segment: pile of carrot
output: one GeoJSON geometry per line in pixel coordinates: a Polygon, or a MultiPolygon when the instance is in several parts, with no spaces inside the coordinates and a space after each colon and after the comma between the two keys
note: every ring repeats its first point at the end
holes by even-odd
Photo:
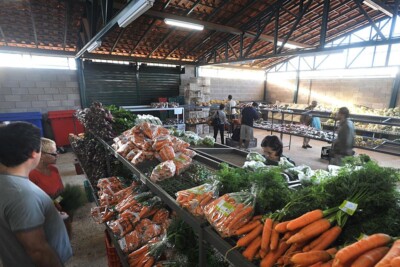
{"type": "Polygon", "coordinates": [[[312,266],[318,263],[323,263],[331,261],[337,249],[328,249],[330,245],[334,242],[341,232],[341,227],[332,225],[334,221],[333,219],[325,218],[326,214],[321,210],[314,210],[290,221],[278,222],[278,220],[272,216],[262,218],[256,217],[242,227],[235,231],[235,235],[240,236],[236,244],[235,248],[243,248],[243,256],[249,260],[260,259],[262,267],[273,266],[312,266]]]}
{"type": "Polygon", "coordinates": [[[204,207],[208,204],[215,199],[216,186],[209,184],[204,184],[197,187],[185,190],[180,191],[176,193],[177,197],[176,202],[181,206],[186,209],[191,213],[196,216],[204,216],[204,207]]]}
{"type": "Polygon", "coordinates": [[[213,226],[222,237],[228,237],[234,235],[236,230],[237,230],[247,223],[251,218],[253,214],[254,210],[254,202],[255,200],[254,195],[248,192],[238,192],[226,194],[219,198],[206,205],[204,209],[204,214],[209,223],[213,226]]]}

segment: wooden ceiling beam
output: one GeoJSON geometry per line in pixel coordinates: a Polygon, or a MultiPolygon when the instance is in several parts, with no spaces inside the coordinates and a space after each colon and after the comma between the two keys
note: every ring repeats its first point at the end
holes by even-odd
{"type": "Polygon", "coordinates": [[[8,46],[7,40],[3,30],[2,29],[1,25],[0,28],[0,33],[4,40],[6,46],[8,46]]]}
{"type": "Polygon", "coordinates": [[[29,2],[29,7],[30,17],[32,25],[33,31],[35,42],[36,48],[38,48],[38,42],[37,33],[34,17],[32,10],[32,5],[30,0],[29,2]]]}

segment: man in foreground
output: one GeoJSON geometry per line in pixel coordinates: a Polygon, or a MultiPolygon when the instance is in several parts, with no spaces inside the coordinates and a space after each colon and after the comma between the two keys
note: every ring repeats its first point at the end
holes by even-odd
{"type": "Polygon", "coordinates": [[[41,141],[39,128],[29,123],[17,122],[6,125],[0,125],[0,246],[0,257],[5,267],[18,266],[47,266],[55,267],[62,266],[72,255],[72,248],[62,219],[49,196],[33,183],[28,180],[28,173],[37,166],[41,156],[41,141]]]}

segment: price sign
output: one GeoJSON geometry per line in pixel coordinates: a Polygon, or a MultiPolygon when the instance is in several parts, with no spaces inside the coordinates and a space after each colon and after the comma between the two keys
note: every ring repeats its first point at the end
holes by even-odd
{"type": "Polygon", "coordinates": [[[350,215],[353,215],[357,209],[358,205],[359,204],[355,203],[346,200],[339,206],[339,210],[340,209],[346,213],[350,215]]]}

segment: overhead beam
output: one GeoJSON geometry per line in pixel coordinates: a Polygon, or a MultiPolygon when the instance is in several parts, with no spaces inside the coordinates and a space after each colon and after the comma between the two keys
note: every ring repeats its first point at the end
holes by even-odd
{"type": "Polygon", "coordinates": [[[3,38],[6,45],[7,47],[8,45],[5,34],[4,33],[1,26],[0,27],[0,33],[3,38]]]}
{"type": "Polygon", "coordinates": [[[65,2],[65,13],[64,30],[63,47],[63,49],[65,49],[67,40],[68,28],[68,24],[70,20],[70,15],[72,7],[72,0],[69,0],[65,2]]]}
{"type": "Polygon", "coordinates": [[[33,31],[35,42],[36,48],[38,48],[38,43],[37,32],[34,18],[32,9],[32,5],[30,1],[29,2],[29,7],[30,15],[33,31]]]}
{"type": "Polygon", "coordinates": [[[47,56],[45,55],[52,56],[69,57],[73,57],[75,56],[75,52],[71,52],[62,50],[52,50],[37,48],[33,48],[15,47],[11,46],[3,47],[5,46],[0,46],[0,52],[17,53],[26,53],[34,55],[40,55],[47,56]]]}
{"type": "Polygon", "coordinates": [[[169,38],[174,31],[172,28],[168,33],[154,49],[148,54],[147,58],[150,58],[153,53],[169,38]]]}
{"type": "Polygon", "coordinates": [[[142,57],[138,57],[120,56],[116,55],[100,54],[87,54],[83,56],[83,58],[88,59],[112,60],[121,61],[137,62],[154,63],[166,64],[177,65],[196,65],[196,63],[192,61],[169,60],[162,59],[158,59],[142,57]]]}
{"type": "Polygon", "coordinates": [[[112,53],[116,47],[120,39],[124,33],[126,29],[127,28],[122,28],[122,31],[121,29],[113,45],[111,51],[110,49],[110,54],[112,54],[112,53]]]}
{"type": "Polygon", "coordinates": [[[320,38],[320,42],[319,46],[322,47],[326,46],[325,45],[327,28],[329,16],[330,2],[330,0],[324,0],[324,6],[322,19],[321,30],[320,38]]]}
{"type": "Polygon", "coordinates": [[[232,63],[249,62],[255,60],[275,58],[302,55],[312,54],[319,53],[324,53],[354,48],[360,48],[370,46],[376,46],[383,45],[396,44],[400,43],[400,38],[396,39],[389,40],[387,39],[385,40],[361,42],[335,47],[320,48],[308,49],[297,51],[287,51],[283,53],[275,54],[270,54],[243,59],[223,61],[216,63],[208,64],[199,62],[197,66],[210,65],[216,65],[228,63],[232,63]]]}
{"type": "Polygon", "coordinates": [[[363,0],[354,0],[359,10],[369,22],[370,26],[374,28],[374,29],[382,39],[386,39],[386,38],[382,33],[380,29],[375,25],[375,23],[364,9],[360,2],[363,0]]]}
{"type": "Polygon", "coordinates": [[[76,53],[75,58],[79,58],[80,57],[86,52],[87,48],[91,45],[96,41],[101,39],[104,36],[113,28],[117,25],[118,20],[128,12],[137,2],[138,1],[132,0],[126,6],[126,7],[115,16],[101,29],[100,29],[98,33],[94,36],[76,53]]]}

